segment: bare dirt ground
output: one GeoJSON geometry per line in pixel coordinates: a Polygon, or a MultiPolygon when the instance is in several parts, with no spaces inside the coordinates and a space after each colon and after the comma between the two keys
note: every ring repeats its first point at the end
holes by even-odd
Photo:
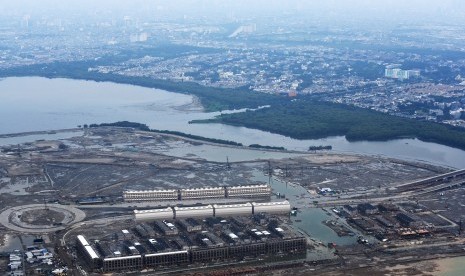
{"type": "MultiPolygon", "coordinates": [[[[215,145],[168,135],[117,128],[96,128],[86,130],[75,137],[58,141],[37,141],[20,145],[0,147],[0,208],[47,202],[59,202],[63,204],[74,204],[79,199],[86,197],[106,197],[111,204],[121,202],[122,191],[129,189],[139,190],[196,187],[244,185],[267,182],[270,177],[292,185],[304,187],[312,197],[318,197],[317,190],[324,187],[338,191],[340,195],[363,193],[368,190],[375,191],[385,190],[395,185],[444,173],[447,169],[430,165],[372,156],[302,152],[304,153],[257,150],[241,147],[215,145]],[[228,154],[239,152],[235,157],[228,154]]],[[[323,269],[324,273],[310,267],[276,271],[276,275],[294,274],[302,275],[432,275],[439,265],[433,261],[412,262],[389,266],[382,262],[376,267],[358,267],[373,260],[371,254],[377,254],[358,244],[361,248],[358,257],[351,257],[350,269],[333,272],[323,269]]],[[[429,210],[419,214],[429,219],[428,214],[433,211],[451,219],[461,213],[465,196],[463,188],[432,194],[419,199],[419,203],[427,206],[429,210]]],[[[98,220],[109,216],[128,215],[131,210],[121,207],[107,206],[109,208],[85,209],[89,220],[98,220]]],[[[49,224],[60,220],[59,215],[44,214],[38,211],[25,213],[22,220],[32,224],[49,224]]],[[[103,220],[99,224],[86,227],[90,235],[104,231],[109,223],[103,220]]],[[[132,220],[119,221],[117,226],[131,226],[132,220]]],[[[442,221],[430,221],[441,226],[442,221]]],[[[420,256],[427,251],[418,251],[420,256]]]]}
{"type": "Polygon", "coordinates": [[[26,211],[28,212],[23,212],[20,220],[29,224],[38,225],[48,225],[52,224],[56,222],[61,222],[65,218],[64,214],[53,210],[39,209],[35,209],[37,210],[26,211]]]}
{"type": "Polygon", "coordinates": [[[291,153],[224,147],[225,151],[236,150],[241,152],[242,157],[235,157],[241,161],[227,163],[225,157],[219,156],[222,146],[199,142],[168,135],[117,128],[97,128],[85,130],[83,134],[68,139],[57,141],[39,141],[27,143],[17,146],[5,146],[1,148],[0,159],[0,198],[10,205],[23,204],[28,201],[35,203],[43,201],[44,197],[48,200],[72,199],[89,196],[103,196],[120,197],[123,190],[130,189],[156,189],[254,184],[253,175],[257,170],[266,175],[271,168],[275,177],[304,186],[309,190],[314,190],[320,187],[329,187],[341,191],[360,190],[388,187],[394,183],[401,183],[411,180],[431,176],[447,170],[437,167],[377,157],[326,153],[291,153]]]}

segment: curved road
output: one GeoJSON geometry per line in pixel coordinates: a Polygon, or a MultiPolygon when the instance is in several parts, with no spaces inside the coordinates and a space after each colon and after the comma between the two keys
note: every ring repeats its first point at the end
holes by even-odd
{"type": "Polygon", "coordinates": [[[44,208],[44,204],[31,204],[29,205],[25,205],[13,207],[7,209],[0,213],[0,223],[9,229],[17,232],[26,233],[45,233],[54,232],[58,230],[62,230],[66,228],[70,225],[82,221],[86,217],[85,213],[81,210],[71,206],[66,205],[54,204],[48,204],[47,206],[55,211],[59,211],[59,209],[65,210],[73,215],[73,219],[67,225],[59,226],[34,226],[26,224],[22,227],[11,222],[11,215],[18,211],[35,210],[44,208]]]}

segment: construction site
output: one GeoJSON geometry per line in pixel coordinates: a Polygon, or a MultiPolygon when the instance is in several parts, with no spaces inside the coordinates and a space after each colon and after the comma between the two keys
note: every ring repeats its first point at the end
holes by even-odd
{"type": "MultiPolygon", "coordinates": [[[[17,139],[17,143],[0,144],[0,267],[12,275],[39,275],[47,273],[77,275],[88,273],[150,273],[206,275],[281,273],[286,272],[324,274],[341,268],[357,271],[369,271],[372,266],[387,267],[401,263],[411,270],[409,264],[432,259],[465,255],[463,230],[465,195],[465,171],[425,164],[382,157],[322,152],[298,152],[257,149],[208,143],[166,134],[114,127],[97,127],[3,136],[11,141],[17,139]],[[23,255],[31,245],[50,253],[47,258],[23,255]]],[[[431,267],[425,270],[415,268],[418,275],[435,269],[431,267]]]]}
{"type": "Polygon", "coordinates": [[[91,241],[81,235],[77,235],[76,246],[82,265],[86,266],[86,270],[100,272],[129,271],[147,269],[154,271],[164,270],[174,267],[179,270],[188,270],[190,266],[203,266],[220,262],[226,262],[230,263],[255,260],[277,259],[285,257],[287,259],[305,259],[307,247],[306,237],[290,229],[277,217],[263,215],[258,218],[254,217],[236,216],[228,219],[218,217],[202,220],[193,218],[174,220],[161,220],[139,223],[129,229],[121,229],[120,231],[102,236],[93,236],[91,241]]]}

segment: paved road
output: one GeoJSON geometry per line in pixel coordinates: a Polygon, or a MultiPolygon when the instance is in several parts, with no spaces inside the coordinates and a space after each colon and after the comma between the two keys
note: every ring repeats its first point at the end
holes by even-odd
{"type": "Polygon", "coordinates": [[[443,174],[424,179],[412,181],[412,182],[405,183],[397,185],[396,187],[399,188],[406,186],[412,185],[416,185],[429,183],[446,179],[451,179],[458,176],[462,176],[465,175],[465,169],[460,169],[462,170],[459,170],[443,174]]]}
{"type": "Polygon", "coordinates": [[[123,216],[118,216],[105,218],[90,220],[83,222],[78,222],[74,224],[69,227],[68,231],[64,234],[61,240],[61,244],[62,246],[66,246],[66,236],[71,232],[83,226],[88,225],[101,225],[111,223],[117,221],[125,220],[129,219],[133,219],[135,217],[132,215],[121,215],[123,216]]]}
{"type": "Polygon", "coordinates": [[[127,208],[131,207],[136,208],[160,208],[169,206],[182,205],[194,205],[200,203],[201,205],[212,204],[232,203],[251,202],[258,202],[263,201],[258,198],[212,198],[210,199],[205,199],[179,200],[152,201],[140,202],[126,202],[111,204],[85,205],[79,205],[79,209],[84,209],[91,208],[89,209],[98,208],[127,208]]]}
{"type": "MultiPolygon", "coordinates": [[[[21,222],[12,223],[11,216],[16,212],[31,210],[43,209],[45,205],[41,204],[32,204],[28,205],[24,205],[20,206],[12,207],[3,211],[0,215],[0,223],[9,229],[17,232],[24,233],[48,233],[57,231],[65,229],[68,225],[60,226],[44,226],[32,225],[24,223],[23,225],[17,225],[21,222]]],[[[72,214],[73,216],[72,220],[67,224],[69,225],[84,220],[85,216],[86,216],[84,212],[72,206],[56,204],[48,204],[47,206],[51,209],[57,211],[64,210],[72,214]]]]}
{"type": "Polygon", "coordinates": [[[372,203],[376,203],[391,200],[396,200],[403,199],[411,197],[415,197],[426,194],[431,193],[437,192],[445,189],[452,188],[459,188],[465,185],[465,180],[456,180],[458,181],[444,183],[440,182],[431,187],[425,188],[418,187],[416,190],[411,191],[399,192],[396,194],[387,194],[377,195],[375,190],[366,191],[364,194],[358,193],[353,195],[345,196],[341,196],[341,198],[323,198],[314,199],[319,201],[319,205],[325,206],[329,206],[349,204],[355,204],[368,202],[372,203]]]}

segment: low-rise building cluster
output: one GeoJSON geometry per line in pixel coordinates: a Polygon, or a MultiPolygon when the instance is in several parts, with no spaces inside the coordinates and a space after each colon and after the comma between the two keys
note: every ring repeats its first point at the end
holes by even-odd
{"type": "Polygon", "coordinates": [[[434,232],[440,231],[446,226],[452,226],[445,220],[435,214],[416,204],[400,203],[402,204],[384,203],[376,205],[369,203],[361,203],[356,206],[346,205],[342,208],[337,209],[337,214],[341,216],[346,217],[348,222],[357,228],[361,230],[366,234],[373,235],[381,241],[395,240],[400,238],[405,239],[422,237],[427,236],[434,232]]]}
{"type": "Polygon", "coordinates": [[[8,267],[12,275],[23,275],[23,269],[22,271],[23,266],[22,261],[21,254],[18,249],[18,251],[14,252],[9,255],[9,260],[8,267]]]}
{"type": "Polygon", "coordinates": [[[80,258],[89,270],[100,272],[135,271],[145,269],[155,269],[163,267],[226,261],[259,257],[264,258],[280,255],[304,257],[307,249],[307,241],[305,237],[289,228],[281,222],[279,218],[268,215],[262,214],[255,216],[241,216],[228,219],[216,217],[210,217],[204,220],[189,218],[177,220],[161,220],[139,223],[130,229],[124,229],[115,233],[108,239],[90,239],[81,235],[76,236],[76,249],[80,258]]]}

